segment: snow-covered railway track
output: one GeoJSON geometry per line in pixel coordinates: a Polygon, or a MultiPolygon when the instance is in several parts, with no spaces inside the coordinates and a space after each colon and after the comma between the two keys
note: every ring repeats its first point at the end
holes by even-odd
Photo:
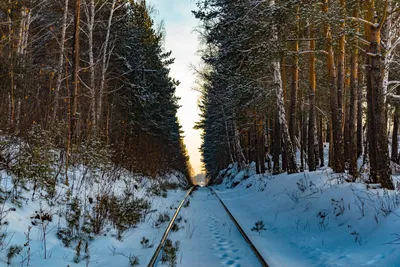
{"type": "Polygon", "coordinates": [[[148,267],[152,267],[156,266],[160,256],[160,253],[162,250],[168,237],[172,227],[182,207],[190,194],[194,189],[197,186],[192,186],[188,191],[184,198],[180,203],[180,204],[176,210],[175,213],[166,229],[160,242],[148,265],[148,267]]]}
{"type": "Polygon", "coordinates": [[[269,266],[257,249],[253,244],[242,228],[232,214],[228,209],[224,203],[215,192],[211,187],[208,187],[212,193],[212,194],[216,196],[222,205],[239,232],[254,253],[257,258],[263,267],[267,267],[269,266]]]}

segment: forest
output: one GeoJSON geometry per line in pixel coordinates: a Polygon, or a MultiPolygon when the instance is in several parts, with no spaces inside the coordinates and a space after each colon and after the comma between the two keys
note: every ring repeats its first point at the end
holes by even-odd
{"type": "Polygon", "coordinates": [[[166,209],[172,210],[172,201],[165,201],[169,190],[180,192],[188,187],[193,174],[177,114],[179,107],[176,91],[179,81],[170,76],[170,72],[174,59],[164,45],[165,33],[164,23],[154,23],[155,9],[144,0],[0,0],[0,266],[137,266],[146,262],[160,227],[170,220],[166,209]],[[141,226],[153,228],[153,232],[144,230],[140,240],[129,238],[132,230],[141,226]]]}
{"type": "Polygon", "coordinates": [[[153,176],[171,170],[180,171],[190,177],[191,171],[181,129],[176,114],[179,106],[175,91],[179,82],[169,76],[169,67],[174,61],[170,52],[163,48],[163,29],[161,24],[158,30],[151,17],[151,10],[144,1],[114,0],[110,1],[80,0],[26,0],[20,1],[2,0],[0,4],[0,130],[4,140],[3,149],[23,140],[33,144],[42,141],[59,152],[59,160],[63,162],[62,173],[71,165],[82,163],[81,154],[87,149],[92,149],[94,154],[100,150],[116,164],[129,170],[153,176]],[[40,133],[44,139],[36,140],[40,133]]]}
{"type": "Polygon", "coordinates": [[[399,163],[398,139],[400,108],[399,101],[400,2],[395,0],[341,0],[301,1],[297,0],[277,1],[243,1],[201,0],[197,2],[198,10],[193,12],[201,24],[199,30],[203,45],[201,51],[204,66],[197,70],[202,95],[200,105],[202,118],[195,127],[203,130],[203,144],[201,148],[206,170],[211,179],[215,179],[221,170],[232,163],[237,163],[240,169],[244,169],[250,162],[255,162],[257,173],[264,173],[268,170],[276,174],[283,172],[294,173],[306,170],[313,171],[324,165],[324,146],[329,145],[329,166],[337,173],[349,172],[349,181],[355,181],[361,172],[368,173],[368,183],[380,183],[383,188],[393,189],[391,178],[392,167],[399,163]]]}
{"type": "Polygon", "coordinates": [[[400,261],[400,159],[399,148],[400,106],[400,0],[0,0],[0,266],[80,266],[167,266],[171,267],[236,266],[398,266],[400,261]],[[194,150],[201,153],[203,168],[202,172],[194,150]],[[189,140],[196,142],[202,138],[200,148],[189,140]],[[192,114],[197,103],[197,114],[192,114]]]}

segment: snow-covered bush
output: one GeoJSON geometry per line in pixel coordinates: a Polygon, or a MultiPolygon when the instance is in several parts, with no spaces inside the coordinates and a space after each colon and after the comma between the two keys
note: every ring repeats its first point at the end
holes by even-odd
{"type": "Polygon", "coordinates": [[[144,216],[147,211],[151,208],[150,203],[146,199],[130,197],[118,197],[114,196],[110,198],[109,206],[110,208],[109,219],[114,226],[117,230],[117,237],[120,241],[124,232],[130,228],[136,226],[141,220],[144,216]]]}
{"type": "Polygon", "coordinates": [[[261,220],[259,221],[257,221],[253,227],[252,226],[251,231],[254,231],[257,232],[260,236],[263,230],[264,232],[266,229],[264,222],[261,220]]]}
{"type": "Polygon", "coordinates": [[[144,248],[152,248],[153,246],[153,244],[150,244],[150,240],[144,237],[143,237],[141,241],[140,242],[140,243],[143,249],[144,248]]]}
{"type": "Polygon", "coordinates": [[[161,212],[163,213],[159,213],[158,217],[154,225],[155,227],[159,227],[160,226],[164,223],[170,221],[170,217],[168,213],[166,212],[161,212]]]}
{"type": "Polygon", "coordinates": [[[18,198],[22,192],[19,189],[29,190],[33,188],[32,199],[34,199],[38,190],[43,189],[47,194],[46,198],[50,199],[55,196],[55,187],[61,171],[61,165],[63,164],[62,155],[54,150],[55,138],[53,132],[45,130],[37,126],[33,126],[26,138],[23,140],[12,140],[9,148],[3,151],[3,157],[6,156],[10,158],[4,160],[8,162],[6,170],[12,175],[12,182],[14,186],[13,197],[18,198]],[[29,182],[31,188],[27,186],[29,182]]]}
{"type": "Polygon", "coordinates": [[[163,264],[168,263],[168,266],[171,267],[175,267],[177,264],[177,254],[179,250],[180,244],[179,240],[175,242],[175,244],[169,239],[167,239],[164,246],[161,257],[161,261],[163,264]]]}
{"type": "Polygon", "coordinates": [[[8,248],[7,253],[7,265],[10,265],[13,258],[20,254],[22,251],[23,247],[21,246],[16,245],[12,245],[8,248]]]}
{"type": "Polygon", "coordinates": [[[171,228],[171,231],[173,232],[177,232],[183,227],[180,227],[178,223],[174,222],[174,223],[171,228]]]}
{"type": "Polygon", "coordinates": [[[184,204],[183,206],[184,208],[188,208],[190,205],[190,199],[187,199],[184,204]]]}
{"type": "Polygon", "coordinates": [[[153,183],[148,189],[148,193],[152,196],[162,196],[164,198],[168,197],[167,196],[167,189],[161,186],[160,183],[153,183]]]}

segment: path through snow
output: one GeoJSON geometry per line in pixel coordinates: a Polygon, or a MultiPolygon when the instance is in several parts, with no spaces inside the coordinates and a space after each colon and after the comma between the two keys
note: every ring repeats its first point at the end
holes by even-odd
{"type": "MultiPolygon", "coordinates": [[[[189,266],[193,267],[216,266],[232,267],[249,266],[256,267],[261,265],[255,255],[241,235],[217,198],[208,188],[200,188],[194,192],[190,198],[190,206],[181,210],[180,215],[183,219],[179,226],[184,228],[170,234],[170,239],[174,241],[180,240],[181,245],[178,257],[178,266],[189,266]]],[[[160,264],[157,266],[164,266],[160,264]]]]}

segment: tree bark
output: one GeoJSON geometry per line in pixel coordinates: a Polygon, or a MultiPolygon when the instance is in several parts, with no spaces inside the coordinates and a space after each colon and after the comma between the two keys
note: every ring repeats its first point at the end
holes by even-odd
{"type": "MultiPolygon", "coordinates": [[[[342,101],[342,98],[338,99],[337,74],[334,58],[333,43],[330,25],[328,23],[325,28],[327,59],[328,72],[330,91],[330,97],[331,119],[332,128],[333,136],[333,145],[331,142],[330,146],[333,151],[333,158],[334,159],[330,160],[332,169],[336,172],[340,173],[344,171],[343,160],[343,136],[341,126],[341,122],[342,112],[341,108],[342,104],[339,105],[339,100],[342,101]]],[[[328,0],[325,0],[324,8],[324,12],[328,12],[328,0]]]]}
{"type": "Polygon", "coordinates": [[[72,106],[71,129],[71,139],[75,139],[75,142],[79,136],[78,127],[79,114],[78,113],[78,102],[79,84],[79,80],[80,58],[79,60],[80,52],[80,28],[81,6],[81,0],[75,0],[75,24],[74,37],[73,60],[73,64],[74,68],[73,73],[73,81],[74,87],[72,91],[72,106]]]}
{"type": "Polygon", "coordinates": [[[357,88],[357,157],[360,157],[363,153],[363,75],[361,71],[359,71],[358,76],[358,83],[359,81],[357,88]]]}
{"type": "Polygon", "coordinates": [[[95,0],[90,0],[89,4],[88,17],[88,41],[89,51],[89,55],[90,87],[90,117],[91,115],[90,122],[91,126],[92,134],[96,135],[97,131],[96,112],[96,99],[95,76],[95,68],[93,46],[93,38],[95,18],[95,0]]]}
{"type": "MultiPolygon", "coordinates": [[[[234,136],[235,140],[234,140],[236,151],[236,156],[240,169],[244,169],[246,165],[246,160],[244,156],[242,148],[240,142],[240,133],[236,123],[236,120],[233,120],[233,123],[235,135],[234,136]]],[[[235,114],[234,117],[236,117],[235,114]]]]}
{"type": "MultiPolygon", "coordinates": [[[[399,126],[400,112],[400,107],[397,105],[396,104],[395,111],[393,117],[393,124],[392,141],[391,160],[397,163],[399,162],[398,159],[398,135],[399,126]]],[[[398,93],[400,93],[399,91],[398,89],[398,93]]]]}
{"type": "MultiPolygon", "coordinates": [[[[370,159],[371,177],[372,182],[381,184],[382,188],[391,189],[395,189],[391,180],[391,174],[388,150],[387,122],[385,98],[383,90],[383,75],[384,65],[381,56],[381,25],[374,23],[375,24],[366,26],[366,38],[369,43],[367,50],[366,60],[367,88],[368,134],[369,152],[368,154],[370,159]]],[[[367,14],[366,21],[374,22],[375,4],[375,0],[369,0],[367,3],[367,14]]],[[[387,9],[387,0],[385,7],[387,9]]],[[[385,15],[387,10],[384,9],[385,15]]]]}
{"type": "Polygon", "coordinates": [[[279,120],[279,115],[277,110],[275,117],[275,124],[273,138],[273,174],[279,174],[281,171],[280,163],[281,145],[281,126],[279,120]]]}
{"type": "MultiPolygon", "coordinates": [[[[316,77],[315,66],[316,62],[315,53],[311,53],[310,55],[309,80],[310,84],[309,95],[309,120],[308,127],[309,125],[308,132],[308,163],[309,171],[316,171],[316,162],[315,151],[318,151],[318,143],[315,143],[316,137],[316,121],[315,104],[316,82],[316,77]]],[[[311,23],[310,30],[310,51],[315,51],[315,34],[313,25],[311,23]]]]}
{"type": "Polygon", "coordinates": [[[69,0],[65,0],[64,3],[64,10],[62,22],[61,36],[60,43],[60,52],[58,61],[57,72],[57,78],[56,85],[54,93],[54,105],[52,117],[52,122],[54,123],[55,122],[59,106],[59,98],[62,80],[63,69],[64,61],[65,46],[66,34],[67,24],[68,12],[69,0]]]}
{"type": "Polygon", "coordinates": [[[97,107],[97,125],[101,124],[102,115],[103,111],[103,97],[105,89],[105,78],[108,66],[107,65],[107,55],[109,52],[108,50],[110,38],[111,27],[114,13],[116,4],[116,0],[113,0],[108,21],[106,37],[104,45],[102,58],[101,77],[100,86],[99,91],[97,107]]]}
{"type": "MultiPolygon", "coordinates": [[[[358,151],[357,153],[357,109],[358,103],[357,99],[358,95],[357,91],[358,87],[358,39],[354,38],[352,41],[352,52],[351,56],[350,77],[350,95],[349,118],[349,142],[348,146],[349,154],[349,172],[355,179],[358,175],[357,166],[358,151]]],[[[353,11],[353,17],[359,18],[358,6],[356,6],[353,11]]],[[[359,28],[358,22],[354,22],[353,27],[358,34],[359,28]]]]}
{"type": "MultiPolygon", "coordinates": [[[[289,114],[290,112],[289,121],[289,132],[292,144],[296,144],[296,135],[297,107],[297,95],[299,83],[299,42],[300,41],[296,40],[294,46],[294,56],[292,70],[292,80],[290,96],[290,103],[289,114]]],[[[297,12],[296,19],[297,21],[296,26],[296,30],[298,36],[299,26],[299,19],[300,19],[298,14],[299,10],[299,7],[297,7],[297,12]]]]}
{"type": "Polygon", "coordinates": [[[323,167],[324,165],[324,148],[323,131],[323,121],[322,116],[319,120],[318,129],[318,143],[319,153],[320,165],[318,166],[323,167]]]}
{"type": "Polygon", "coordinates": [[[287,124],[284,105],[283,98],[283,91],[279,59],[276,59],[273,64],[274,66],[274,80],[275,88],[277,96],[277,103],[278,121],[282,128],[282,135],[284,146],[285,151],[287,156],[288,164],[288,173],[297,173],[298,169],[296,161],[296,157],[294,148],[290,139],[289,130],[287,124]]]}
{"type": "Polygon", "coordinates": [[[13,38],[14,32],[12,27],[13,23],[11,15],[12,9],[12,4],[11,0],[9,0],[8,3],[7,16],[8,30],[9,56],[8,54],[9,64],[10,85],[9,100],[9,131],[12,132],[14,131],[15,108],[15,93],[14,95],[15,89],[14,68],[14,55],[13,57],[14,51],[13,38]]]}

